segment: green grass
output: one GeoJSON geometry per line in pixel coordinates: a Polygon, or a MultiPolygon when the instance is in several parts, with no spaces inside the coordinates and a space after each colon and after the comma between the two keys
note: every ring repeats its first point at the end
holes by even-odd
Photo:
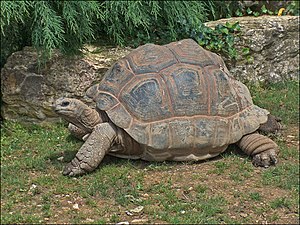
{"type": "Polygon", "coordinates": [[[260,201],[262,198],[261,194],[258,192],[250,192],[249,195],[250,199],[251,199],[255,201],[260,201]]]}
{"type": "Polygon", "coordinates": [[[262,181],[264,185],[269,185],[271,184],[280,188],[291,190],[295,190],[299,191],[299,165],[296,164],[291,162],[285,162],[284,164],[280,164],[275,167],[270,168],[262,173],[262,181]]]}
{"type": "Polygon", "coordinates": [[[292,204],[290,200],[285,197],[279,197],[281,198],[276,198],[276,199],[270,202],[270,207],[273,209],[287,207],[285,208],[290,208],[292,204]]]}
{"type": "MultiPolygon", "coordinates": [[[[7,121],[1,125],[1,223],[94,223],[101,224],[131,221],[136,218],[146,218],[149,223],[193,224],[210,223],[227,223],[231,224],[242,223],[253,223],[263,217],[270,223],[292,224],[297,222],[299,218],[299,150],[297,144],[291,144],[282,136],[274,139],[280,146],[279,164],[275,167],[263,169],[253,167],[251,159],[236,148],[232,146],[218,158],[197,163],[163,162],[163,163],[121,159],[106,156],[99,168],[90,174],[75,178],[64,177],[61,172],[65,164],[72,159],[82,143],[69,135],[65,124],[60,124],[44,126],[28,125],[7,121]],[[142,212],[130,216],[125,212],[140,206],[144,206],[142,212]],[[73,209],[74,204],[78,204],[79,209],[73,209]],[[242,217],[243,213],[247,213],[248,217],[242,217]],[[290,218],[284,219],[287,214],[290,218]],[[63,156],[63,161],[59,160],[63,156]]],[[[282,117],[284,123],[287,127],[287,132],[295,137],[299,142],[297,129],[299,112],[298,82],[288,82],[284,84],[272,85],[266,88],[262,87],[250,87],[255,103],[270,110],[272,114],[282,117]]]]}
{"type": "Polygon", "coordinates": [[[284,124],[299,124],[299,81],[286,81],[284,82],[270,85],[258,86],[251,86],[249,87],[254,103],[260,106],[269,110],[272,114],[281,118],[284,124]]]}

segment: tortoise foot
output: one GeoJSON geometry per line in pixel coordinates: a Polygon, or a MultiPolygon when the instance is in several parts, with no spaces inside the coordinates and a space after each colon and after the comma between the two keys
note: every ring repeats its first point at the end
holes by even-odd
{"type": "Polygon", "coordinates": [[[86,173],[86,171],[81,168],[80,165],[79,161],[76,158],[71,161],[71,162],[66,165],[63,171],[63,175],[68,176],[75,176],[82,175],[86,173]]]}
{"type": "Polygon", "coordinates": [[[272,165],[274,165],[278,162],[277,157],[276,151],[272,149],[271,150],[265,151],[257,154],[253,156],[252,162],[254,166],[260,167],[264,167],[266,168],[272,165]]]}

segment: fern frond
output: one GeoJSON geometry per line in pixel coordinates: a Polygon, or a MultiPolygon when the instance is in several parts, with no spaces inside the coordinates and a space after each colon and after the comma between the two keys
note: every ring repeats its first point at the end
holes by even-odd
{"type": "Polygon", "coordinates": [[[61,45],[64,40],[64,32],[63,23],[60,17],[56,13],[55,11],[51,9],[50,5],[45,1],[37,1],[34,6],[35,7],[33,21],[32,32],[32,42],[35,47],[40,50],[41,49],[43,50],[43,54],[46,58],[50,57],[53,49],[61,46],[61,45]]]}
{"type": "Polygon", "coordinates": [[[24,18],[29,15],[29,8],[31,7],[31,3],[30,2],[22,1],[15,2],[5,1],[1,1],[1,8],[0,25],[2,34],[5,35],[4,27],[10,25],[12,21],[19,23],[19,22],[24,23],[24,18]]]}

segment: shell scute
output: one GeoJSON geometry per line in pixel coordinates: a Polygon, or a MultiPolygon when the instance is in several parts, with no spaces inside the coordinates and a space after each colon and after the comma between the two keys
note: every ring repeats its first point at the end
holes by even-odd
{"type": "Polygon", "coordinates": [[[151,124],[150,132],[151,140],[151,145],[158,149],[165,149],[170,147],[169,140],[169,124],[166,122],[162,122],[158,123],[155,123],[151,124]]]}
{"type": "Polygon", "coordinates": [[[127,56],[125,57],[127,58],[131,68],[135,74],[142,74],[149,73],[158,72],[162,69],[167,67],[177,62],[176,59],[171,51],[163,46],[160,46],[152,44],[147,44],[140,47],[133,51],[127,56]]]}
{"type": "Polygon", "coordinates": [[[213,59],[208,56],[210,56],[210,52],[199,46],[196,42],[191,39],[185,39],[185,40],[169,43],[171,44],[166,45],[175,55],[178,61],[182,63],[193,64],[198,65],[202,67],[205,67],[211,65],[216,65],[216,61],[213,59]]]}
{"type": "Polygon", "coordinates": [[[99,85],[99,90],[103,91],[108,92],[115,96],[118,96],[119,92],[134,76],[134,75],[130,70],[128,67],[127,62],[125,59],[121,59],[112,66],[106,74],[99,85]]]}
{"type": "Polygon", "coordinates": [[[131,127],[129,129],[125,129],[135,140],[142,144],[147,144],[149,143],[150,125],[151,124],[141,124],[135,121],[136,122],[133,122],[131,127]]]}
{"type": "Polygon", "coordinates": [[[99,93],[98,92],[94,98],[95,103],[96,102],[97,107],[101,110],[106,111],[110,109],[114,106],[119,103],[118,99],[117,99],[112,95],[110,93],[100,92],[99,93]]]}
{"type": "Polygon", "coordinates": [[[122,104],[118,104],[117,106],[107,111],[107,113],[111,119],[113,123],[117,124],[121,127],[125,129],[129,127],[130,123],[131,123],[132,117],[124,107],[122,104]]]}
{"type": "Polygon", "coordinates": [[[129,87],[121,93],[120,100],[136,119],[144,122],[148,122],[155,121],[166,118],[171,116],[169,109],[169,107],[166,102],[162,93],[164,88],[157,78],[153,76],[154,77],[147,77],[147,79],[139,79],[127,86],[129,87]]]}
{"type": "Polygon", "coordinates": [[[212,106],[216,108],[215,113],[216,111],[216,115],[223,116],[230,116],[235,114],[239,112],[240,111],[240,107],[238,103],[236,98],[238,98],[237,94],[232,86],[231,80],[223,71],[219,70],[214,70],[213,72],[214,78],[216,82],[216,88],[214,91],[216,99],[215,100],[216,103],[213,103],[212,106]]]}
{"type": "Polygon", "coordinates": [[[169,122],[170,130],[170,137],[172,141],[169,145],[170,148],[184,148],[193,147],[194,139],[194,126],[191,120],[175,120],[169,122]]]}
{"type": "Polygon", "coordinates": [[[207,93],[205,81],[203,78],[201,70],[197,67],[190,65],[177,64],[163,71],[161,74],[166,83],[168,91],[170,96],[171,102],[171,106],[174,112],[174,116],[186,116],[201,115],[207,114],[208,106],[207,97],[207,93]]]}

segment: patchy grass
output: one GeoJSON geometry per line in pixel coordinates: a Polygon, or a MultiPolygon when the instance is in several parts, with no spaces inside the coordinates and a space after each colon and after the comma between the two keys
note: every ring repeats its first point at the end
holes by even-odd
{"type": "Polygon", "coordinates": [[[275,138],[281,149],[278,166],[265,169],[253,167],[250,158],[240,152],[236,147],[232,146],[223,154],[215,159],[194,163],[179,163],[174,162],[152,163],[136,160],[119,159],[107,156],[95,172],[81,177],[73,178],[63,177],[61,172],[66,162],[70,161],[82,143],[69,135],[65,125],[61,124],[45,126],[32,125],[28,126],[17,123],[7,122],[1,125],[1,223],[93,223],[97,224],[114,223],[125,221],[132,223],[170,223],[174,224],[231,223],[260,224],[264,223],[295,224],[299,221],[299,137],[298,122],[299,111],[298,82],[289,82],[284,84],[278,84],[270,86],[265,89],[261,87],[254,87],[250,89],[257,104],[268,109],[275,115],[282,117],[283,121],[287,128],[282,135],[275,138]]]}
{"type": "Polygon", "coordinates": [[[299,124],[299,81],[286,81],[286,82],[269,85],[259,86],[250,86],[249,88],[252,95],[253,101],[256,104],[265,108],[269,110],[272,114],[281,118],[284,124],[288,125],[289,124],[299,124]]]}

